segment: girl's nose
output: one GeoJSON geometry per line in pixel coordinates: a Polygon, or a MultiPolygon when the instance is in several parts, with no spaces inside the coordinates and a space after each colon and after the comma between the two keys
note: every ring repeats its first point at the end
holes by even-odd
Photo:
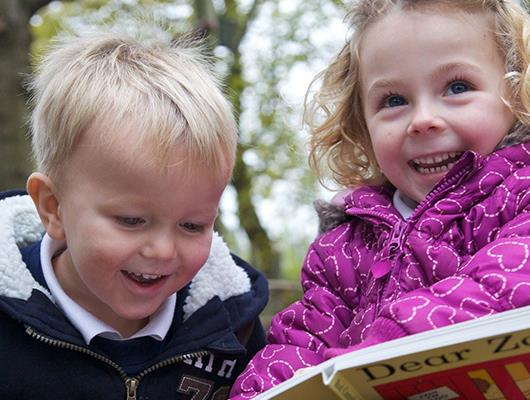
{"type": "Polygon", "coordinates": [[[177,255],[177,247],[175,235],[167,232],[162,232],[164,233],[153,234],[146,243],[142,249],[142,256],[149,259],[154,259],[161,260],[165,261],[174,259],[177,255]]]}
{"type": "Polygon", "coordinates": [[[412,135],[431,133],[435,133],[444,129],[444,121],[437,111],[435,106],[431,104],[420,103],[416,105],[413,111],[412,117],[407,129],[407,134],[412,135]]]}

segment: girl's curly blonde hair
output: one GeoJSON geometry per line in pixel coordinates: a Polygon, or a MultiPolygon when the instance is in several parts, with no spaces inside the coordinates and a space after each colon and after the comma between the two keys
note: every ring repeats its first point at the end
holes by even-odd
{"type": "Polygon", "coordinates": [[[517,122],[501,143],[500,147],[525,140],[528,136],[528,128],[530,122],[530,17],[526,9],[510,0],[357,0],[347,15],[347,22],[352,33],[342,49],[327,68],[315,77],[306,96],[306,105],[304,119],[311,130],[309,163],[321,179],[325,176],[324,165],[329,168],[333,180],[342,187],[353,187],[363,184],[378,184],[387,182],[377,164],[364,118],[360,92],[359,47],[367,28],[395,9],[408,10],[427,9],[436,11],[453,10],[468,13],[488,12],[492,14],[494,23],[494,35],[500,52],[505,61],[505,79],[507,83],[508,95],[504,100],[516,118],[517,122]],[[317,83],[321,85],[311,97],[310,92],[317,83]]]}

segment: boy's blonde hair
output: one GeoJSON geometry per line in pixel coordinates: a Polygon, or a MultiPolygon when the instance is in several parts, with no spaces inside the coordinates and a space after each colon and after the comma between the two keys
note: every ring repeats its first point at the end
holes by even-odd
{"type": "Polygon", "coordinates": [[[170,150],[174,145],[183,146],[188,169],[192,172],[194,164],[211,167],[212,173],[220,170],[220,165],[233,167],[237,142],[237,129],[230,104],[222,94],[218,78],[213,72],[210,60],[204,55],[199,43],[190,36],[174,42],[169,35],[146,39],[109,30],[87,31],[75,35],[65,34],[55,39],[51,49],[41,61],[29,85],[32,92],[33,108],[31,123],[33,152],[39,170],[53,177],[59,174],[84,133],[94,127],[105,144],[113,140],[113,131],[120,128],[130,129],[130,143],[134,150],[143,151],[148,144],[154,151],[156,162],[163,166],[168,160],[170,150]]]}
{"type": "Polygon", "coordinates": [[[494,36],[502,57],[506,60],[505,66],[508,95],[504,100],[516,118],[517,122],[500,146],[526,139],[530,122],[530,18],[525,9],[511,1],[493,0],[357,0],[348,15],[349,27],[353,32],[346,44],[329,66],[316,77],[311,86],[320,81],[321,86],[312,97],[306,96],[305,120],[311,130],[309,163],[322,179],[325,174],[322,166],[327,165],[335,182],[344,187],[353,187],[362,184],[377,184],[387,182],[377,164],[363,115],[359,66],[359,45],[367,28],[395,9],[408,10],[424,9],[453,10],[469,13],[487,12],[492,15],[494,23],[494,36]]]}

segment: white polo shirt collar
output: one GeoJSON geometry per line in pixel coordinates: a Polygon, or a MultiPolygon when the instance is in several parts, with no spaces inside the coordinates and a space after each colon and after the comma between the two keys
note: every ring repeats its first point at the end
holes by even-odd
{"type": "Polygon", "coordinates": [[[395,208],[396,208],[403,218],[405,220],[407,220],[413,214],[414,210],[413,208],[406,204],[402,197],[403,196],[405,196],[398,190],[397,189],[394,193],[393,198],[393,204],[395,208]]]}

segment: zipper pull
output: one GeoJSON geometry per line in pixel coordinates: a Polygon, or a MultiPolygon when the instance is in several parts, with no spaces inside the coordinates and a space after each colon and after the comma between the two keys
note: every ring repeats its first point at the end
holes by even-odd
{"type": "Polygon", "coordinates": [[[383,277],[389,273],[392,267],[392,263],[388,260],[381,260],[376,262],[375,262],[371,269],[372,274],[374,278],[378,279],[383,277]]]}
{"type": "Polygon", "coordinates": [[[389,258],[393,256],[398,250],[401,250],[403,239],[403,233],[407,223],[399,221],[393,228],[391,233],[391,237],[387,246],[387,253],[389,258]]]}
{"type": "Polygon", "coordinates": [[[398,222],[391,231],[391,235],[387,242],[384,249],[383,249],[381,258],[375,262],[371,269],[373,276],[377,279],[381,278],[387,275],[391,270],[393,266],[393,261],[395,256],[398,252],[402,250],[403,237],[403,233],[407,224],[403,222],[398,222]]]}
{"type": "Polygon", "coordinates": [[[136,400],[136,392],[138,387],[139,381],[135,378],[128,378],[125,383],[127,390],[127,395],[126,400],[136,400]]]}

